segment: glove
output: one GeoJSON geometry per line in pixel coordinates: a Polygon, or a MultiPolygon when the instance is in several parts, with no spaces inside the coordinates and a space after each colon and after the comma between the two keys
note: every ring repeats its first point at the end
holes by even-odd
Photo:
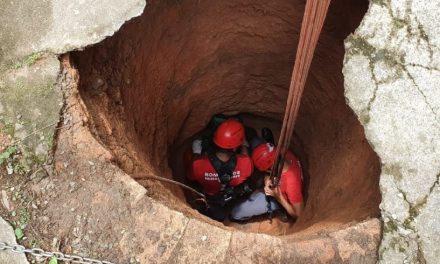
{"type": "Polygon", "coordinates": [[[225,204],[229,202],[231,200],[235,198],[234,196],[235,192],[234,194],[234,188],[232,187],[228,187],[225,191],[224,189],[223,195],[223,199],[225,204]]]}
{"type": "Polygon", "coordinates": [[[252,189],[250,187],[248,183],[244,183],[238,186],[234,189],[234,198],[240,197],[244,195],[252,192],[252,189]]]}
{"type": "Polygon", "coordinates": [[[218,195],[211,196],[207,196],[207,200],[208,206],[213,205],[223,207],[226,205],[225,198],[223,195],[224,194],[216,194],[218,195]]]}
{"type": "Polygon", "coordinates": [[[198,139],[197,139],[193,141],[192,146],[192,150],[193,154],[198,154],[199,156],[202,152],[202,140],[198,139]]]}
{"type": "Polygon", "coordinates": [[[244,183],[240,185],[235,187],[230,187],[230,186],[223,191],[223,194],[224,202],[227,203],[232,200],[234,200],[242,196],[252,192],[252,190],[247,183],[244,183]]]}

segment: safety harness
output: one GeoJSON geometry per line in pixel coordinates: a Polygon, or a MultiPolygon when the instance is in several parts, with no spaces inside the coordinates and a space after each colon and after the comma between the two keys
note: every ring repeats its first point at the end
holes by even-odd
{"type": "Polygon", "coordinates": [[[231,200],[246,193],[252,191],[246,183],[240,185],[236,187],[230,186],[230,182],[233,178],[235,169],[237,164],[237,158],[235,154],[231,155],[230,159],[226,162],[220,160],[215,153],[209,153],[208,157],[213,167],[217,173],[221,186],[219,194],[212,198],[211,201],[215,200],[215,202],[225,204],[231,200]]]}

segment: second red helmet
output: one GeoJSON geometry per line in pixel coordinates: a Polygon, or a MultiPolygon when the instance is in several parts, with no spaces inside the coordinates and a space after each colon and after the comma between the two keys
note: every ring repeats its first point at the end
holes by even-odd
{"type": "Polygon", "coordinates": [[[219,125],[215,132],[213,140],[216,145],[224,149],[231,149],[236,148],[242,145],[244,141],[245,134],[244,130],[244,126],[237,120],[231,119],[225,121],[219,125]]]}
{"type": "Polygon", "coordinates": [[[256,147],[253,151],[252,154],[252,158],[254,165],[257,169],[261,171],[265,171],[272,167],[273,164],[275,159],[276,154],[276,150],[274,145],[270,143],[264,143],[266,144],[261,144],[256,147]]]}

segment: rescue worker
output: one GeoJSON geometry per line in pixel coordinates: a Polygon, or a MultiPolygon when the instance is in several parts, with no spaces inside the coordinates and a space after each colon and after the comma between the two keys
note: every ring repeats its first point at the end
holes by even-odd
{"type": "Polygon", "coordinates": [[[251,175],[253,171],[253,165],[250,157],[243,154],[237,154],[236,151],[244,142],[244,127],[238,120],[230,119],[221,123],[214,132],[213,140],[215,147],[215,151],[207,154],[202,153],[201,141],[194,141],[192,148],[194,156],[189,172],[187,176],[189,180],[197,182],[201,187],[204,193],[207,197],[208,206],[200,212],[218,221],[222,221],[226,218],[225,207],[231,203],[235,199],[251,192],[251,189],[246,181],[251,175]]]}
{"type": "Polygon", "coordinates": [[[236,205],[232,210],[230,216],[232,220],[243,221],[252,217],[268,213],[272,210],[274,211],[283,208],[292,218],[296,218],[301,215],[303,208],[302,183],[302,174],[300,162],[292,152],[288,151],[285,160],[279,182],[279,186],[273,186],[268,174],[275,161],[276,149],[274,145],[270,143],[263,143],[255,147],[252,152],[252,159],[255,167],[259,170],[267,173],[264,179],[264,187],[263,191],[253,192],[248,199],[236,205]],[[275,198],[273,199],[266,199],[266,195],[275,198]]]}
{"type": "MultiPolygon", "coordinates": [[[[193,142],[193,148],[199,149],[201,144],[202,151],[200,152],[205,154],[210,153],[215,151],[217,147],[213,141],[214,135],[218,128],[220,124],[227,120],[236,120],[242,123],[242,118],[238,115],[229,116],[222,114],[215,114],[211,119],[207,127],[201,136],[201,139],[198,139],[193,142]]],[[[242,154],[249,155],[248,148],[248,144],[245,137],[243,145],[237,148],[237,152],[242,154]]]]}

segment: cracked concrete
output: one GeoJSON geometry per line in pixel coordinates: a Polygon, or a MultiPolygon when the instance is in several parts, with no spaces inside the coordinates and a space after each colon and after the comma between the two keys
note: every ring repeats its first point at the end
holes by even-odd
{"type": "MultiPolygon", "coordinates": [[[[15,253],[9,250],[0,250],[0,263],[15,264],[27,264],[30,262],[28,262],[24,253],[15,253]]],[[[0,219],[0,241],[8,243],[10,245],[15,245],[17,244],[13,228],[11,227],[9,223],[5,221],[1,216],[0,219]]]]}
{"type": "Polygon", "coordinates": [[[53,135],[59,119],[59,113],[62,106],[62,94],[54,85],[60,71],[59,62],[56,55],[73,50],[82,48],[100,41],[116,32],[126,21],[142,13],[146,4],[145,0],[99,0],[87,1],[83,0],[63,1],[42,0],[42,1],[3,1],[0,8],[0,131],[5,132],[13,140],[20,140],[33,132],[34,136],[21,143],[20,148],[27,158],[22,163],[27,172],[36,164],[43,164],[48,159],[47,154],[53,145],[53,135]]]}
{"type": "Polygon", "coordinates": [[[383,200],[380,207],[385,225],[383,239],[380,248],[380,263],[437,263],[440,258],[438,244],[440,240],[440,215],[435,212],[440,203],[439,190],[440,158],[440,92],[438,85],[440,78],[439,68],[440,60],[440,20],[440,2],[436,1],[384,0],[371,2],[368,13],[355,33],[346,40],[346,56],[344,66],[346,101],[355,112],[365,128],[367,139],[381,158],[382,166],[380,185],[383,200]]]}
{"type": "MultiPolygon", "coordinates": [[[[364,127],[368,139],[382,160],[381,190],[383,197],[381,208],[385,225],[382,243],[379,251],[381,263],[436,263],[440,258],[440,215],[436,212],[440,205],[440,189],[439,185],[440,169],[440,90],[438,86],[440,77],[440,2],[429,0],[372,0],[370,9],[361,26],[346,42],[347,53],[344,71],[347,102],[357,114],[364,127]]],[[[14,94],[13,83],[34,83],[33,77],[42,77],[43,87],[50,88],[40,105],[53,106],[51,113],[58,113],[60,94],[51,87],[59,71],[54,53],[60,53],[97,43],[117,30],[127,20],[141,13],[145,5],[143,0],[121,1],[116,0],[74,1],[8,1],[0,10],[0,86],[7,92],[0,95],[14,94]],[[41,51],[49,52],[40,56],[41,51]],[[79,13],[79,9],[89,11],[79,13]]],[[[191,261],[191,256],[185,255],[190,245],[201,246],[201,241],[211,246],[209,236],[205,241],[201,239],[208,231],[217,237],[221,243],[211,254],[213,258],[229,263],[264,262],[270,259],[283,263],[292,262],[357,262],[367,259],[371,263],[375,258],[375,248],[365,248],[358,244],[353,245],[354,250],[347,250],[353,242],[347,233],[370,226],[380,225],[372,220],[363,227],[351,227],[312,241],[296,241],[294,248],[284,241],[259,235],[253,240],[238,231],[234,233],[198,222],[189,226],[190,219],[177,212],[146,199],[142,190],[127,205],[134,212],[138,204],[151,209],[164,218],[155,218],[150,215],[135,214],[133,222],[149,222],[154,229],[161,225],[168,227],[166,231],[159,235],[151,230],[135,230],[122,236],[119,247],[126,257],[134,252],[139,259],[146,260],[152,257],[166,261],[179,258],[177,262],[191,261]],[[143,240],[145,248],[134,251],[133,236],[143,240]],[[335,246],[335,237],[344,237],[345,242],[335,246]],[[188,237],[186,232],[201,233],[202,237],[188,237]],[[316,243],[319,252],[311,252],[310,243],[316,243]],[[247,242],[245,255],[241,248],[244,238],[247,242]],[[272,251],[267,248],[275,245],[276,249],[272,251]],[[323,257],[317,260],[315,256],[323,257]]],[[[23,128],[15,119],[24,116],[20,108],[14,109],[0,98],[0,117],[14,124],[14,130],[20,133],[23,128]]],[[[119,188],[135,194],[136,184],[126,174],[119,188]]],[[[15,90],[26,92],[30,103],[35,91],[18,85],[15,90]]],[[[29,113],[29,118],[45,116],[41,111],[29,113]]],[[[31,146],[37,148],[41,142],[32,142],[31,146]]],[[[62,181],[69,183],[67,172],[62,181]]],[[[44,153],[50,145],[44,145],[41,149],[44,153]]],[[[100,209],[101,204],[91,204],[95,208],[100,209]]],[[[56,116],[50,116],[50,121],[56,121],[56,116]]],[[[377,240],[378,234],[369,238],[377,240]]]]}
{"type": "Polygon", "coordinates": [[[0,64],[7,64],[19,58],[23,58],[33,53],[44,51],[59,54],[94,44],[113,34],[128,20],[141,14],[146,4],[145,0],[99,0],[87,1],[83,0],[65,1],[41,0],[43,1],[5,1],[0,8],[0,64]]]}

